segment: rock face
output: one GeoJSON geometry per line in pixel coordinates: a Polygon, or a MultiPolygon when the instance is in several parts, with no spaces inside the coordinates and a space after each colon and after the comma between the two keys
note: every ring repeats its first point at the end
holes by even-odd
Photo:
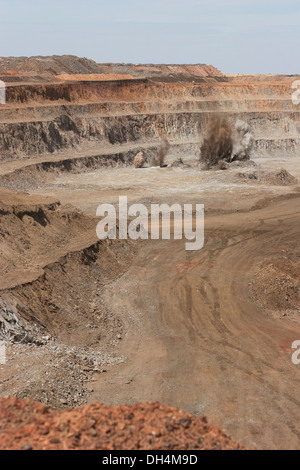
{"type": "Polygon", "coordinates": [[[171,145],[170,158],[185,154],[197,158],[208,120],[213,113],[225,114],[233,128],[238,121],[249,127],[236,130],[241,137],[237,143],[239,152],[241,141],[247,153],[251,146],[256,156],[270,151],[279,155],[282,151],[294,153],[299,150],[300,110],[291,101],[292,84],[297,77],[273,76],[260,77],[252,76],[236,77],[226,76],[213,67],[204,65],[184,66],[101,64],[71,56],[62,57],[12,58],[0,58],[0,78],[6,82],[7,105],[1,105],[0,130],[0,158],[2,162],[29,158],[49,161],[63,159],[71,153],[74,158],[100,155],[110,160],[112,154],[122,152],[127,163],[132,164],[134,156],[127,157],[132,150],[135,156],[140,150],[144,152],[145,160],[150,161],[157,152],[162,139],[167,139],[171,145]]]}
{"type": "MultiPolygon", "coordinates": [[[[2,304],[0,311],[0,338],[8,340],[29,342],[30,340],[32,341],[21,320],[14,312],[2,304]]],[[[3,302],[0,300],[1,304],[3,302]]]]}
{"type": "Polygon", "coordinates": [[[75,449],[96,450],[152,450],[243,450],[242,447],[214,426],[208,425],[205,418],[196,418],[178,409],[156,403],[150,404],[144,404],[126,405],[114,408],[95,404],[74,410],[61,412],[48,408],[41,404],[9,398],[11,399],[0,399],[0,450],[71,450],[75,449]]]}

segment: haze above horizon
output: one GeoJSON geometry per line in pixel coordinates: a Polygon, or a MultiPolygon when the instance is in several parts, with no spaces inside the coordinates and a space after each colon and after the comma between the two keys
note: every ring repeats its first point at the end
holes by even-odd
{"type": "Polygon", "coordinates": [[[145,0],[141,3],[137,0],[109,0],[88,0],[84,2],[76,0],[45,0],[41,3],[37,0],[0,0],[0,56],[62,55],[67,54],[90,58],[97,62],[132,63],[164,63],[171,64],[203,63],[212,65],[227,73],[257,73],[300,74],[299,55],[297,48],[300,43],[300,0],[184,0],[145,0]]]}

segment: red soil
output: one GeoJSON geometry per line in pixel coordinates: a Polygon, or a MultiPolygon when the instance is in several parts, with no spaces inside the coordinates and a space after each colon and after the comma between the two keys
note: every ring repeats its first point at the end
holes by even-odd
{"type": "Polygon", "coordinates": [[[197,450],[242,450],[241,446],[232,440],[216,427],[208,425],[205,418],[197,418],[175,408],[157,403],[127,405],[112,407],[95,404],[71,410],[61,411],[51,409],[39,403],[12,398],[1,398],[0,403],[0,450],[77,450],[81,449],[92,450],[135,450],[139,449],[150,450],[197,450]]]}

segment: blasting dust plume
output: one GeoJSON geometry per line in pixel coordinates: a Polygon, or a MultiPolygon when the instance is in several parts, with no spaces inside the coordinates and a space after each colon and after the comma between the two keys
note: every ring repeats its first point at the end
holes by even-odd
{"type": "Polygon", "coordinates": [[[241,120],[237,120],[234,128],[224,117],[218,115],[210,118],[206,130],[204,139],[201,148],[201,153],[200,160],[205,170],[214,167],[221,169],[225,169],[227,163],[238,160],[246,160],[250,159],[250,154],[254,144],[254,139],[250,131],[249,125],[241,120]],[[220,165],[222,162],[225,166],[220,165]]]}
{"type": "Polygon", "coordinates": [[[237,120],[235,127],[235,134],[234,143],[231,161],[242,160],[246,160],[250,159],[250,155],[254,145],[254,139],[250,131],[250,127],[245,121],[237,120]]]}
{"type": "Polygon", "coordinates": [[[201,147],[201,153],[200,160],[202,163],[204,169],[208,169],[217,165],[220,160],[230,162],[233,149],[233,135],[232,128],[228,121],[224,117],[217,115],[218,116],[213,116],[209,119],[206,130],[204,140],[201,147]]]}
{"type": "Polygon", "coordinates": [[[144,157],[143,152],[139,152],[135,157],[134,162],[134,167],[137,168],[142,168],[144,165],[145,161],[144,157]]]}
{"type": "Polygon", "coordinates": [[[163,167],[164,165],[165,159],[168,153],[170,146],[170,145],[167,139],[163,139],[165,140],[162,140],[160,147],[156,156],[152,159],[151,164],[151,166],[156,166],[163,167]]]}

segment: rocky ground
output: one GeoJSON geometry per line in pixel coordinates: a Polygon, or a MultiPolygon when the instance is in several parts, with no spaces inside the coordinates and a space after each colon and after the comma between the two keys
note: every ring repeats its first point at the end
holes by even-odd
{"type": "Polygon", "coordinates": [[[205,418],[197,418],[175,408],[157,403],[149,404],[136,404],[131,406],[125,405],[114,408],[96,404],[62,412],[48,408],[42,404],[12,398],[8,399],[2,398],[0,402],[0,450],[153,450],[243,450],[243,448],[214,426],[209,425],[205,418]]]}
{"type": "Polygon", "coordinates": [[[253,284],[253,291],[254,295],[268,315],[276,317],[288,317],[293,319],[297,319],[299,315],[300,305],[300,287],[299,283],[300,275],[300,257],[299,246],[297,245],[291,250],[282,250],[281,255],[273,259],[271,259],[269,263],[265,261],[256,274],[253,284]]]}
{"type": "Polygon", "coordinates": [[[291,86],[296,77],[256,76],[229,77],[208,66],[140,66],[97,64],[84,58],[9,58],[0,60],[0,77],[7,83],[7,104],[1,105],[0,128],[0,276],[0,337],[7,347],[7,363],[0,365],[0,396],[16,397],[1,400],[0,448],[118,447],[163,448],[238,448],[236,444],[201,419],[202,415],[246,448],[299,448],[299,369],[291,361],[291,346],[300,334],[299,301],[299,180],[299,111],[291,102],[291,86]],[[175,203],[205,204],[205,243],[202,251],[186,252],[184,240],[98,241],[96,234],[96,208],[101,202],[117,205],[119,196],[127,195],[129,204],[175,203]],[[231,126],[239,119],[248,123],[254,138],[252,160],[203,171],[199,162],[199,151],[209,115],[225,114],[231,126]],[[171,143],[164,168],[150,166],[164,138],[171,143]],[[133,168],[135,155],[143,153],[144,168],[133,168]],[[137,405],[157,401],[167,405],[137,405]],[[23,401],[27,398],[43,404],[23,401]]]}

